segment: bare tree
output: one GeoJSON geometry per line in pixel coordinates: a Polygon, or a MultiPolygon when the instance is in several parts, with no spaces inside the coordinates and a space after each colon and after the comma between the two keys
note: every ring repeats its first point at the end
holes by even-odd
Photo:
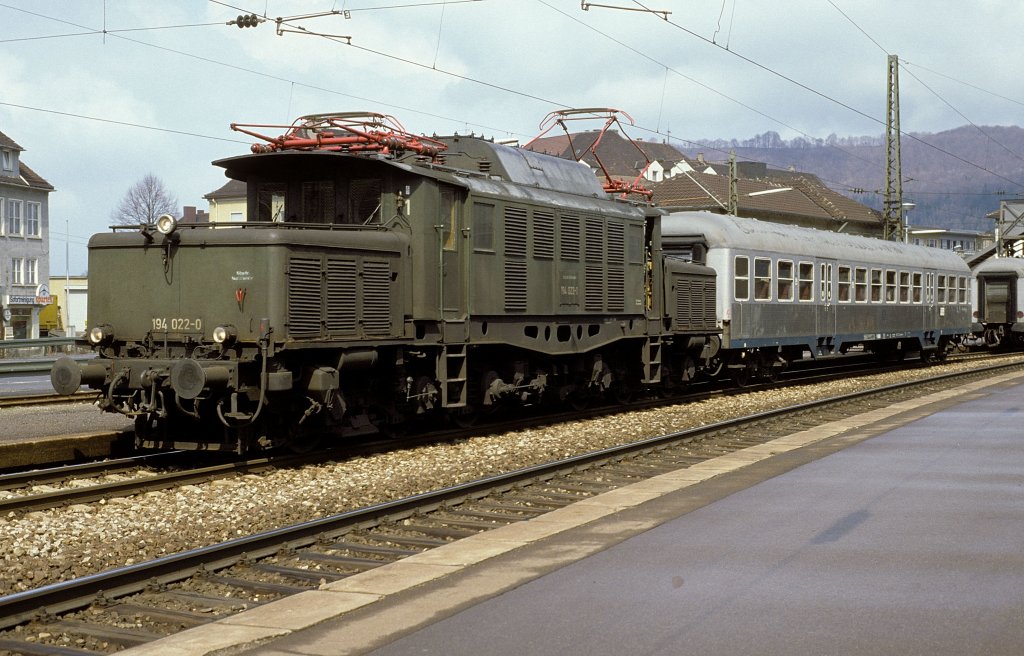
{"type": "Polygon", "coordinates": [[[169,194],[161,179],[149,172],[138,182],[131,187],[112,213],[112,219],[116,224],[127,225],[147,224],[154,223],[161,214],[169,214],[178,217],[178,206],[177,199],[169,194]]]}

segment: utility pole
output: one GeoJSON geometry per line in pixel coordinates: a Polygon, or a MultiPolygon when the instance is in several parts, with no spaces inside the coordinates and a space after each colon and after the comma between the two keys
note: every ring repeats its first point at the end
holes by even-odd
{"type": "Polygon", "coordinates": [[[885,240],[904,240],[904,218],[900,145],[901,141],[899,102],[898,55],[888,55],[887,97],[886,166],[886,180],[883,221],[883,236],[885,240]]]}
{"type": "Polygon", "coordinates": [[[729,167],[729,188],[728,213],[734,216],[738,216],[738,179],[736,157],[735,149],[730,152],[729,167]]]}

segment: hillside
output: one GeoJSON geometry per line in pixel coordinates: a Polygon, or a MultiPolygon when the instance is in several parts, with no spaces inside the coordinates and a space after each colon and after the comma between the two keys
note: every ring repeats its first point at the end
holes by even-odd
{"type": "MultiPolygon", "coordinates": [[[[934,134],[918,133],[903,137],[901,151],[905,201],[917,204],[908,218],[912,224],[983,231],[992,230],[992,221],[984,216],[999,208],[999,200],[1024,196],[1024,129],[1014,126],[981,127],[966,126],[934,134]]],[[[782,140],[777,133],[768,132],[747,140],[700,140],[704,148],[691,148],[684,151],[691,157],[702,151],[710,162],[726,159],[729,149],[735,149],[739,159],[767,162],[773,168],[793,168],[815,174],[836,190],[881,211],[885,181],[885,146],[883,137],[831,137],[812,143],[805,139],[782,140]]]]}

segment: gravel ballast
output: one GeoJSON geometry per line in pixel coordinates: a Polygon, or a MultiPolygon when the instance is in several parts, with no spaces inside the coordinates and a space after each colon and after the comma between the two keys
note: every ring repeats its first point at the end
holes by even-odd
{"type": "Polygon", "coordinates": [[[426,446],[304,467],[181,487],[142,495],[0,518],[0,596],[13,593],[348,510],[652,436],[705,425],[774,408],[978,366],[960,362],[940,367],[916,369],[801,387],[748,393],[650,410],[626,411],[612,416],[464,440],[457,443],[426,446]]]}

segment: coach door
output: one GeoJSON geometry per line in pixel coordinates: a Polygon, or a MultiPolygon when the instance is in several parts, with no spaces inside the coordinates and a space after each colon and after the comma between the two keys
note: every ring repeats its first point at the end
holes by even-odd
{"type": "Polygon", "coordinates": [[[819,261],[819,289],[818,336],[826,338],[826,351],[831,349],[827,347],[834,347],[832,340],[836,333],[836,310],[835,305],[836,295],[835,262],[831,260],[819,261]]]}
{"type": "MultiPolygon", "coordinates": [[[[914,302],[923,302],[923,324],[926,328],[939,326],[939,310],[936,303],[936,285],[937,275],[935,271],[925,271],[923,274],[923,298],[918,298],[919,293],[915,279],[913,292],[914,296],[914,302]]],[[[913,276],[921,276],[922,274],[914,272],[913,276]]]]}

